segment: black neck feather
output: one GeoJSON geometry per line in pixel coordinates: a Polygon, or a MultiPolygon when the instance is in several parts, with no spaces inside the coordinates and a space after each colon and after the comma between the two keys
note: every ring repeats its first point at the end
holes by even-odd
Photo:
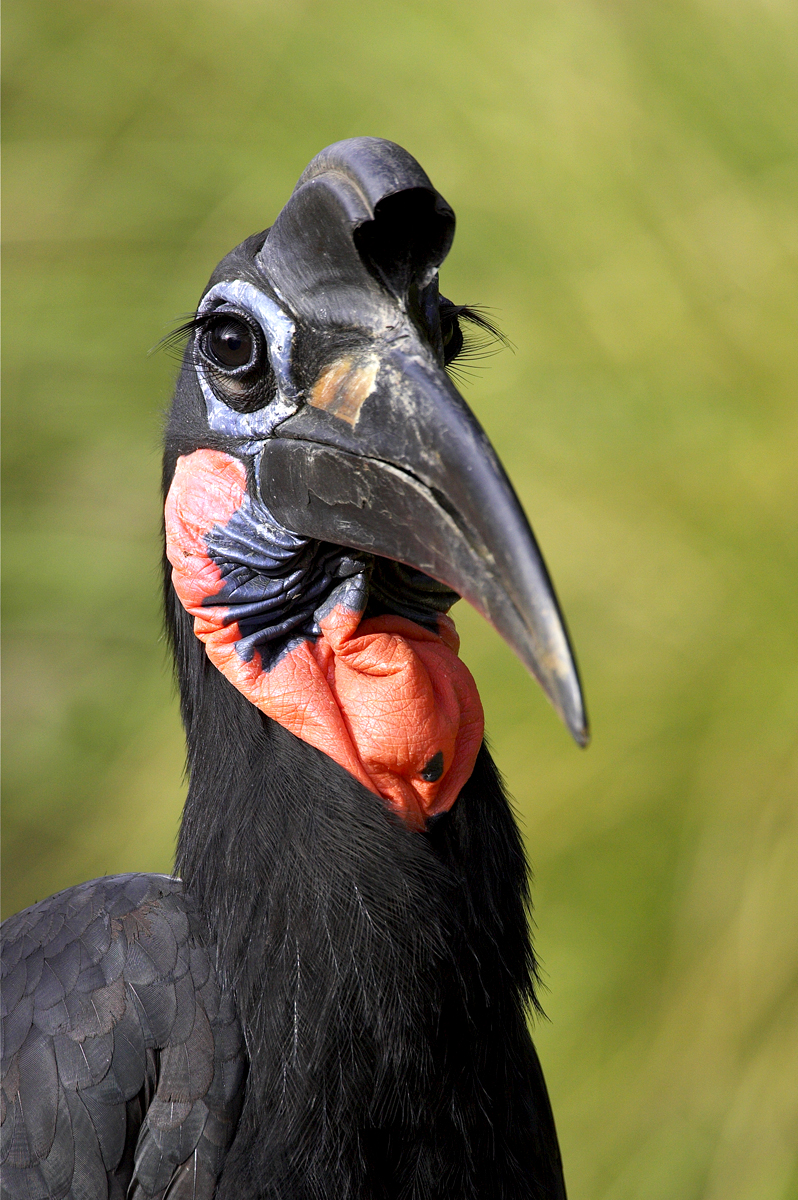
{"type": "Polygon", "coordinates": [[[222,977],[234,988],[250,1061],[244,1109],[217,1193],[219,1198],[254,1196],[278,1198],[562,1196],[557,1147],[546,1094],[526,1028],[527,1009],[534,1004],[535,965],[528,929],[528,880],[523,848],[501,783],[485,746],[457,804],[424,835],[407,831],[375,797],[332,760],[264,717],[209,664],[186,616],[167,585],[168,622],[175,652],[188,745],[189,790],[178,843],[176,868],[201,909],[222,977]]]}

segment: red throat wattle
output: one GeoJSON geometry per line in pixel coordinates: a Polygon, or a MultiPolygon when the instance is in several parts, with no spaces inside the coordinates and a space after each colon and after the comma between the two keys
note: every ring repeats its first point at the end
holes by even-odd
{"type": "Polygon", "coordinates": [[[222,572],[209,555],[206,537],[213,528],[226,525],[247,499],[246,471],[242,461],[217,451],[200,450],[179,459],[165,506],[166,545],[176,595],[194,619],[194,633],[204,642],[209,659],[241,693],[268,716],[331,757],[387,803],[411,829],[422,829],[429,817],[449,810],[472,771],[483,736],[483,712],[475,682],[457,654],[460,640],[449,616],[439,616],[437,633],[399,616],[384,615],[361,620],[361,613],[339,604],[319,618],[320,635],[296,642],[266,669],[259,651],[244,659],[236,646],[242,635],[226,604],[212,604],[222,588],[222,572]]]}

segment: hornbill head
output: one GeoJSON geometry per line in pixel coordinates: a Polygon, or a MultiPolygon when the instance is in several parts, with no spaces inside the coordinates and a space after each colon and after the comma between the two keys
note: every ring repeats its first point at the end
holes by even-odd
{"type": "Polygon", "coordinates": [[[212,662],[260,709],[338,760],[415,827],[452,804],[470,772],[482,734],[481,708],[471,678],[456,656],[456,634],[445,612],[461,595],[490,621],[540,683],[578,743],[587,743],[587,724],[577,671],[552,584],[527,519],[497,456],[445,369],[461,337],[455,306],[439,295],[438,270],[453,241],[455,215],[411,155],[390,141],[357,137],[329,147],[312,160],[271,229],[242,243],[216,267],[193,321],[168,427],[165,468],[167,549],[174,588],[212,662]],[[385,760],[385,736],[393,747],[385,760]]]}

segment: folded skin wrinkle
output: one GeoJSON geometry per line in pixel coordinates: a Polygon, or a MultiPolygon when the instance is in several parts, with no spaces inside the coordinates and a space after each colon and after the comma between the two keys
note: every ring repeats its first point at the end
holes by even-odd
{"type": "Polygon", "coordinates": [[[294,535],[280,526],[247,490],[246,469],[238,459],[214,450],[200,450],[179,459],[165,509],[167,546],[174,586],[212,663],[260,710],[333,758],[384,800],[412,828],[423,828],[428,817],[448,810],[471,774],[483,735],[483,713],[473,677],[458,657],[459,640],[452,622],[439,605],[452,602],[455,595],[421,578],[413,599],[426,624],[393,613],[368,616],[372,558],[294,535]],[[433,603],[424,603],[426,588],[433,603]]]}

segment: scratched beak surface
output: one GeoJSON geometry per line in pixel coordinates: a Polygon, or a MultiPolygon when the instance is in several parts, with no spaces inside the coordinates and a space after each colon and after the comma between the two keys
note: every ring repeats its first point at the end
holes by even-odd
{"type": "Polygon", "coordinates": [[[465,598],[492,623],[538,680],[579,744],[588,741],[587,722],[576,665],[551,581],[524,512],[485,434],[456,389],[409,324],[392,336],[336,359],[322,370],[305,407],[280,425],[264,450],[261,468],[263,490],[276,517],[298,534],[342,544],[403,562],[432,576],[465,598]]]}

